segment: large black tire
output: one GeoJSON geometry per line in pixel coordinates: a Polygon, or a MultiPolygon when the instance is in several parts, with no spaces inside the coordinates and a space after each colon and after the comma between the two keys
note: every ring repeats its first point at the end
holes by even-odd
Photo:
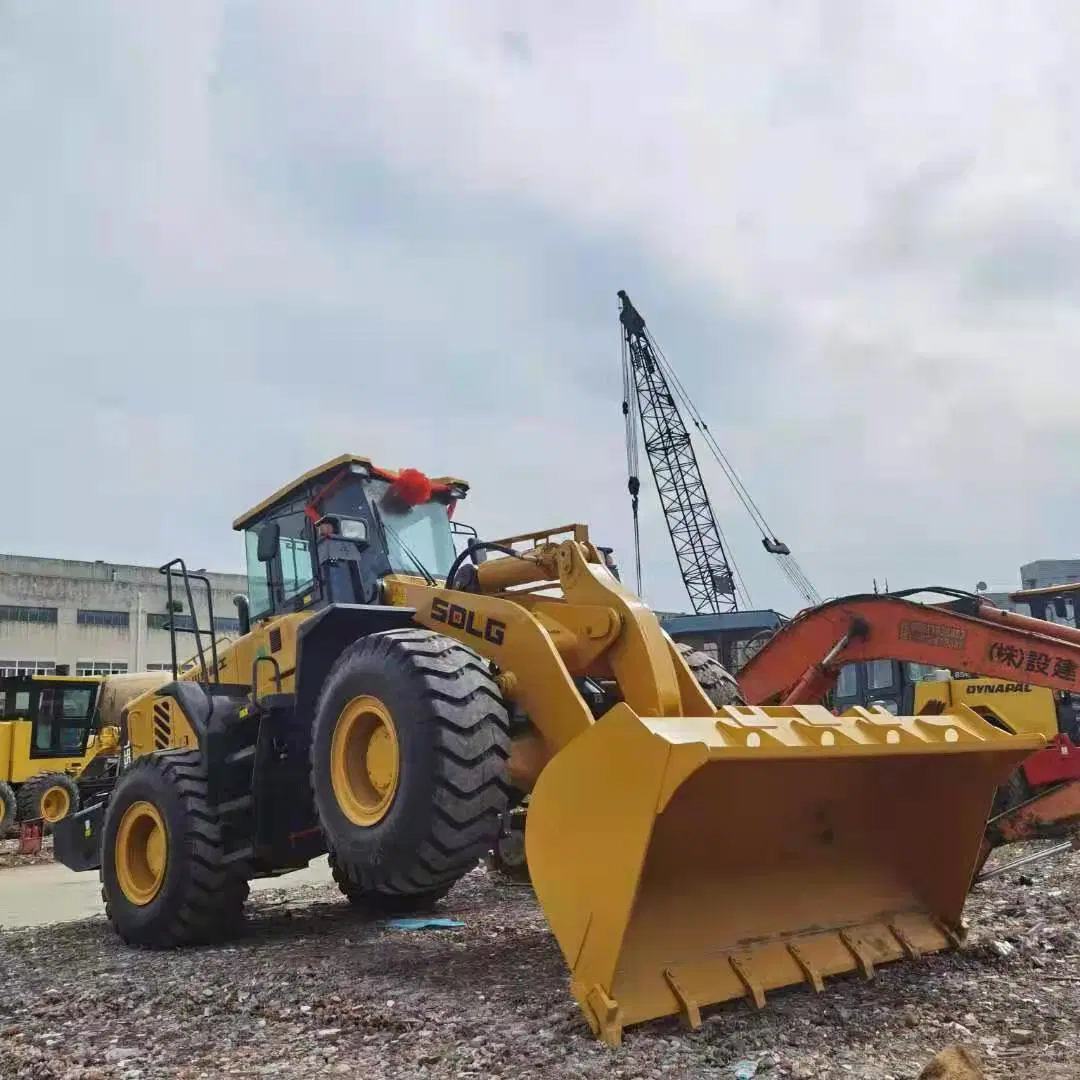
{"type": "Polygon", "coordinates": [[[351,879],[347,870],[340,862],[335,852],[331,851],[329,855],[329,863],[333,880],[352,906],[361,913],[373,918],[377,918],[389,915],[407,915],[428,912],[451,890],[453,882],[432,890],[412,894],[388,893],[375,890],[366,890],[357,882],[351,879]]]}
{"type": "Polygon", "coordinates": [[[52,825],[77,811],[80,806],[80,794],[76,783],[64,773],[50,772],[34,776],[19,787],[17,795],[19,821],[41,821],[45,832],[51,831],[52,825]],[[66,799],[66,807],[58,817],[56,812],[58,805],[62,807],[66,799]]]}
{"type": "Polygon", "coordinates": [[[996,790],[991,811],[992,818],[1025,802],[1032,797],[1033,793],[1021,768],[1017,767],[1009,776],[1005,783],[996,790]]]}
{"type": "Polygon", "coordinates": [[[734,677],[717,661],[706,653],[695,650],[689,643],[677,643],[676,647],[702,689],[715,706],[736,705],[746,705],[745,700],[734,677]]]}
{"type": "Polygon", "coordinates": [[[17,802],[15,794],[11,786],[4,782],[0,782],[0,839],[2,839],[15,824],[17,819],[17,802]]]}
{"type": "Polygon", "coordinates": [[[249,887],[242,870],[224,864],[220,827],[209,802],[205,768],[198,750],[171,750],[152,753],[138,758],[119,780],[108,804],[103,831],[101,876],[106,913],[117,934],[128,944],[162,950],[220,940],[238,928],[249,887]],[[166,863],[163,881],[155,896],[146,903],[136,903],[125,894],[117,874],[117,837],[125,812],[139,802],[149,803],[164,822],[166,863]]]}
{"type": "Polygon", "coordinates": [[[372,634],[350,645],[337,660],[327,679],[316,706],[311,751],[311,788],[340,889],[355,905],[385,914],[430,906],[448,892],[455,882],[475,867],[494,842],[509,799],[506,770],[510,744],[508,712],[486,662],[472,650],[447,637],[425,629],[409,628],[372,634]],[[391,717],[397,740],[398,775],[392,798],[379,820],[362,826],[349,818],[338,802],[331,779],[331,750],[335,728],[347,704],[361,696],[376,699],[391,717]]]}

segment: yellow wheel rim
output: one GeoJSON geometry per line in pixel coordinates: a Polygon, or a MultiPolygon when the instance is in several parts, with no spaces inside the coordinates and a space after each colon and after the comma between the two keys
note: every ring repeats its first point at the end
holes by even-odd
{"type": "Polygon", "coordinates": [[[335,725],[331,747],[331,783],[336,801],[343,814],[353,823],[360,826],[373,826],[384,818],[396,794],[399,779],[400,757],[395,724],[386,706],[376,697],[363,695],[352,699],[344,706],[335,725]]]}
{"type": "Polygon", "coordinates": [[[71,807],[71,800],[69,792],[63,786],[54,786],[47,789],[43,794],[40,801],[40,814],[45,822],[51,824],[58,822],[67,816],[71,807]]]}
{"type": "Polygon", "coordinates": [[[155,899],[163,884],[167,866],[167,830],[163,819],[157,808],[149,802],[138,801],[127,808],[119,824],[115,844],[115,865],[118,884],[126,899],[134,905],[145,906],[155,899]]]}

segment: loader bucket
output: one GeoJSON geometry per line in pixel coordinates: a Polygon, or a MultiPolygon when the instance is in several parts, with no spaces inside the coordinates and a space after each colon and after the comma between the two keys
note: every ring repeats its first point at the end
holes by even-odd
{"type": "Polygon", "coordinates": [[[1028,754],[1045,744],[1042,736],[1015,736],[996,729],[963,705],[947,716],[895,717],[882,709],[853,709],[838,718],[822,706],[724,707],[713,717],[641,718],[622,702],[553,757],[536,782],[526,821],[526,853],[535,892],[572,973],[571,989],[595,1034],[618,1046],[624,1026],[674,1014],[696,1028],[703,1006],[742,997],[761,1008],[770,990],[802,982],[821,992],[826,977],[854,971],[870,978],[877,964],[956,947],[961,935],[961,913],[976,865],[995,789],[1028,754]]]}

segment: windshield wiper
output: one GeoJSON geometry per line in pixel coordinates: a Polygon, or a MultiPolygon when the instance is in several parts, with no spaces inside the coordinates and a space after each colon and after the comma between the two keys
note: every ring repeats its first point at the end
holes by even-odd
{"type": "Polygon", "coordinates": [[[380,516],[380,521],[386,533],[394,539],[404,553],[419,571],[429,586],[437,588],[437,581],[418,558],[404,542],[399,534],[386,522],[380,516]]]}

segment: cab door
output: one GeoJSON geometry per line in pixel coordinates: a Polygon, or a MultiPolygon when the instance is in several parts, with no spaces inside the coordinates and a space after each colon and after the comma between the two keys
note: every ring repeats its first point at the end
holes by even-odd
{"type": "Polygon", "coordinates": [[[913,696],[911,683],[906,677],[903,663],[892,660],[874,660],[845,665],[841,670],[832,696],[834,708],[841,712],[854,706],[882,706],[894,715],[910,715],[913,705],[913,696]]]}

